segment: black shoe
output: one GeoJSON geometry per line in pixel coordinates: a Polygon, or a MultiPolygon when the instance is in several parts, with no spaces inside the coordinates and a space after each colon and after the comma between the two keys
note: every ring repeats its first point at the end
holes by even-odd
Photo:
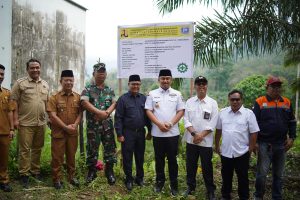
{"type": "Polygon", "coordinates": [[[12,187],[7,183],[1,183],[0,185],[0,189],[4,191],[5,192],[12,192],[12,187]]]}
{"type": "Polygon", "coordinates": [[[116,181],[114,174],[111,174],[107,176],[107,180],[109,185],[114,185],[116,181]]]}
{"type": "Polygon", "coordinates": [[[39,174],[32,174],[32,177],[38,180],[38,181],[42,181],[42,176],[39,174]]]}
{"type": "Polygon", "coordinates": [[[174,187],[170,186],[171,194],[173,196],[177,196],[178,192],[178,191],[177,187],[174,187]]]}
{"type": "Polygon", "coordinates": [[[192,194],[196,191],[194,190],[189,187],[188,187],[186,191],[184,192],[183,196],[186,197],[189,195],[194,195],[192,194]]]}
{"type": "Polygon", "coordinates": [[[142,187],[144,186],[144,181],[142,180],[135,179],[135,183],[139,186],[142,187]]]}
{"type": "Polygon", "coordinates": [[[55,182],[53,185],[55,189],[59,190],[63,188],[63,186],[62,182],[58,181],[59,182],[55,182]]]}
{"type": "Polygon", "coordinates": [[[24,189],[28,189],[29,187],[29,176],[21,176],[21,183],[24,189]]]}
{"type": "Polygon", "coordinates": [[[74,178],[70,180],[70,184],[78,188],[80,187],[80,185],[79,181],[75,178],[74,178]]]}
{"type": "Polygon", "coordinates": [[[132,190],[133,185],[132,181],[126,181],[125,184],[127,190],[130,191],[132,190]]]}
{"type": "Polygon", "coordinates": [[[105,175],[107,179],[109,185],[114,185],[116,181],[116,179],[114,175],[113,168],[113,163],[107,163],[105,167],[105,175]]]}
{"type": "Polygon", "coordinates": [[[155,184],[154,189],[155,194],[156,193],[160,193],[162,191],[163,187],[163,185],[159,184],[155,184]]]}
{"type": "Polygon", "coordinates": [[[208,200],[216,200],[214,192],[208,192],[207,195],[208,200]]]}
{"type": "Polygon", "coordinates": [[[95,169],[89,169],[88,174],[86,179],[86,183],[88,184],[92,182],[97,176],[96,171],[95,169]]]}

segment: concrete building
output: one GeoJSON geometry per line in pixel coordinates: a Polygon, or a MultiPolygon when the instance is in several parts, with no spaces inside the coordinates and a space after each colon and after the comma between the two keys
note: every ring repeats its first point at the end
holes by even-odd
{"type": "Polygon", "coordinates": [[[79,92],[84,87],[85,61],[85,30],[86,8],[70,0],[0,0],[0,63],[6,67],[6,77],[3,83],[3,87],[11,88],[12,84],[18,79],[26,75],[26,62],[31,58],[35,58],[41,61],[42,67],[41,77],[49,82],[51,91],[56,91],[59,85],[60,72],[64,69],[73,69],[75,77],[75,90],[79,92]]]}

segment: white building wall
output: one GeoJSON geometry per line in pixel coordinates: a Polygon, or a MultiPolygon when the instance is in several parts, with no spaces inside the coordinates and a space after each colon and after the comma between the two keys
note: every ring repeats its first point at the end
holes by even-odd
{"type": "Polygon", "coordinates": [[[3,87],[10,89],[11,87],[11,42],[12,22],[12,0],[0,0],[0,63],[6,68],[5,73],[5,78],[2,84],[3,87]]]}

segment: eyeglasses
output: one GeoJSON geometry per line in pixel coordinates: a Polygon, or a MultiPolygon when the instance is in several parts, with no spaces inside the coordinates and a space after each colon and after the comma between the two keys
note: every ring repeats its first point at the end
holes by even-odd
{"type": "Polygon", "coordinates": [[[236,101],[240,101],[242,99],[238,98],[232,98],[229,100],[233,102],[236,101]]]}

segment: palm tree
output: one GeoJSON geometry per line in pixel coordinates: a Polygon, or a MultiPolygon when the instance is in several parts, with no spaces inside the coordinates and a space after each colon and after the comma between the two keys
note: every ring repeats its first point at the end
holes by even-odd
{"type": "Polygon", "coordinates": [[[158,8],[162,14],[172,11],[186,4],[203,4],[207,6],[211,6],[215,3],[222,3],[223,7],[223,13],[215,12],[215,19],[207,17],[200,22],[196,22],[196,29],[194,37],[194,48],[195,62],[199,62],[204,65],[218,65],[227,57],[233,57],[237,58],[249,55],[261,55],[267,53],[271,53],[285,51],[287,54],[288,63],[300,63],[300,58],[299,54],[300,50],[300,0],[214,0],[156,0],[158,8]]]}

